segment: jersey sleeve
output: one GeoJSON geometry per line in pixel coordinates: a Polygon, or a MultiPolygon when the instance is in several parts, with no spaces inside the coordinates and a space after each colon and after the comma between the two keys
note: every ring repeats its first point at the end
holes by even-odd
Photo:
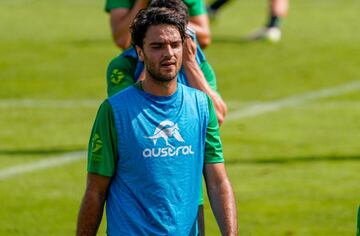
{"type": "Polygon", "coordinates": [[[134,75],[136,67],[136,60],[133,58],[120,55],[112,60],[108,66],[106,78],[107,78],[107,91],[108,97],[109,97],[122,90],[134,84],[134,75]]]}
{"type": "Polygon", "coordinates": [[[118,156],[117,149],[117,137],[114,120],[113,112],[110,104],[106,99],[101,105],[99,109],[92,129],[91,136],[89,141],[88,150],[88,163],[87,168],[88,172],[110,177],[115,173],[116,164],[118,156]]]}
{"type": "Polygon", "coordinates": [[[204,1],[205,0],[184,0],[184,2],[187,6],[188,7],[189,15],[190,17],[195,16],[202,15],[207,13],[206,8],[204,1]]]}
{"type": "Polygon", "coordinates": [[[113,9],[118,8],[122,8],[131,9],[133,5],[134,1],[130,0],[106,0],[105,7],[105,11],[108,12],[109,12],[113,9]]]}
{"type": "Polygon", "coordinates": [[[218,93],[217,88],[217,81],[215,73],[213,69],[210,64],[206,61],[203,61],[200,65],[200,67],[204,75],[204,76],[208,83],[211,88],[218,93]]]}
{"type": "Polygon", "coordinates": [[[211,99],[207,96],[208,103],[209,109],[209,120],[206,132],[205,154],[205,158],[204,163],[220,163],[224,162],[222,147],[221,139],[220,138],[218,121],[217,120],[214,107],[211,99]]]}

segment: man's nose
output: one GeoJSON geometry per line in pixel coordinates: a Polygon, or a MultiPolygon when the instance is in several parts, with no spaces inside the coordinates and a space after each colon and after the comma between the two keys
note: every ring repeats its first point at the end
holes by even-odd
{"type": "Polygon", "coordinates": [[[174,51],[170,44],[168,45],[166,45],[164,49],[164,56],[168,57],[172,57],[174,55],[174,51]]]}

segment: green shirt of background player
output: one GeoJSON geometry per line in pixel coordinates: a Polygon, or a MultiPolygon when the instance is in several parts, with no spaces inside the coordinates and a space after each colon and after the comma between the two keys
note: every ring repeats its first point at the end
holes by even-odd
{"type": "MultiPolygon", "coordinates": [[[[112,32],[113,39],[117,46],[123,49],[128,48],[131,44],[131,39],[129,30],[129,26],[132,22],[139,10],[146,8],[150,2],[149,0],[106,0],[105,10],[110,13],[110,21],[112,32]]],[[[207,47],[211,42],[209,20],[207,14],[206,8],[203,0],[183,0],[187,6],[189,10],[190,20],[190,26],[196,33],[200,46],[203,48],[207,47]]]]}

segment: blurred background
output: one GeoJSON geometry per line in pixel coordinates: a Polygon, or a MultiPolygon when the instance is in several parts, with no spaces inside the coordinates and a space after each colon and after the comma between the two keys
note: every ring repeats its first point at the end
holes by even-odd
{"type": "MultiPolygon", "coordinates": [[[[360,0],[291,0],[289,14],[282,24],[282,40],[276,44],[267,41],[243,42],[242,37],[266,22],[268,2],[264,0],[241,0],[229,2],[211,23],[213,42],[204,52],[217,73],[219,89],[230,110],[221,130],[227,169],[236,195],[240,228],[240,235],[355,235],[357,209],[360,203],[360,31],[359,16],[360,0]]],[[[112,42],[108,16],[104,10],[104,2],[92,0],[62,0],[56,1],[34,0],[0,0],[0,231],[0,235],[74,235],[78,210],[85,186],[86,168],[86,150],[91,129],[98,106],[106,97],[106,67],[110,60],[121,52],[112,42]]],[[[220,235],[207,200],[205,205],[206,235],[220,235]]],[[[103,223],[98,235],[106,235],[103,223]]]]}

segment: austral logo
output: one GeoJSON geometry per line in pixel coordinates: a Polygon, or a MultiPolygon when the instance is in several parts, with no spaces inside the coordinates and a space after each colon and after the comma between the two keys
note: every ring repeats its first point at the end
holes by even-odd
{"type": "Polygon", "coordinates": [[[185,155],[193,155],[192,146],[190,145],[186,146],[174,146],[171,144],[176,144],[186,142],[181,135],[178,125],[169,120],[165,120],[160,123],[156,128],[154,134],[151,136],[145,136],[145,138],[152,139],[154,146],[158,145],[157,144],[159,139],[162,140],[166,147],[158,147],[148,148],[144,149],[143,154],[144,157],[161,157],[185,155]]]}

